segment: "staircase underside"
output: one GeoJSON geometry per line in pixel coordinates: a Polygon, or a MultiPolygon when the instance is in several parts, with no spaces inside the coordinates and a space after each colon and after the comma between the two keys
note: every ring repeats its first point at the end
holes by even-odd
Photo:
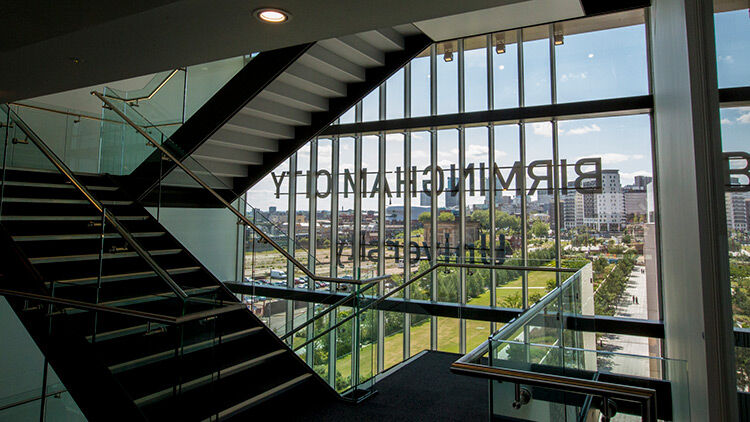
{"type": "MultiPolygon", "coordinates": [[[[410,25],[403,25],[261,53],[254,58],[165,142],[165,147],[191,170],[228,199],[235,199],[320,133],[340,116],[431,44],[432,40],[410,25]]],[[[199,206],[202,201],[189,193],[196,184],[190,176],[170,162],[162,160],[158,150],[145,160],[124,182],[133,193],[147,203],[156,203],[161,192],[161,203],[178,206],[199,206]]]]}

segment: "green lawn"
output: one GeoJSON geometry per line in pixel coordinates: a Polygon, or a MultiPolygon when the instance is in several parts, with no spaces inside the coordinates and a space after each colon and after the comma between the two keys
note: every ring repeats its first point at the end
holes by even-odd
{"type": "MultiPolygon", "coordinates": [[[[454,318],[438,317],[438,350],[448,352],[459,353],[459,320],[454,318]]],[[[384,369],[403,361],[403,331],[385,337],[384,369]]],[[[478,321],[468,320],[466,324],[466,332],[467,350],[471,350],[487,339],[490,333],[490,323],[485,321],[478,321]]],[[[411,328],[410,356],[430,347],[430,325],[428,319],[411,328]]],[[[376,368],[376,346],[371,344],[362,348],[360,352],[360,372],[363,376],[371,374],[376,368]]],[[[544,293],[547,280],[554,280],[555,274],[544,272],[529,273],[529,286],[544,293]]],[[[503,298],[521,290],[521,277],[516,280],[512,281],[497,289],[498,303],[502,303],[503,298]]],[[[351,373],[351,359],[348,355],[337,360],[337,371],[347,378],[351,373]]],[[[489,306],[490,291],[488,291],[478,297],[467,302],[472,305],[489,306]]]]}
{"type": "MultiPolygon", "coordinates": [[[[538,271],[529,273],[528,278],[530,294],[537,292],[542,294],[546,293],[547,280],[555,280],[555,273],[551,272],[544,272],[538,271]]],[[[497,306],[502,306],[504,298],[521,291],[522,283],[522,277],[518,278],[501,286],[496,289],[497,306]]],[[[476,298],[470,299],[467,303],[471,305],[484,306],[490,306],[490,291],[488,290],[476,298]]]]}

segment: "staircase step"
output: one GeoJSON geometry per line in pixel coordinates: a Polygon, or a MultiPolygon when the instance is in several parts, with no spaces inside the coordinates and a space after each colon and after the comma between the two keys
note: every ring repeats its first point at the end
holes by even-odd
{"type": "Polygon", "coordinates": [[[218,421],[236,414],[263,402],[296,386],[309,379],[313,376],[311,373],[305,373],[280,384],[264,392],[232,406],[221,411],[215,416],[204,419],[204,421],[218,421]]]}
{"type": "MultiPolygon", "coordinates": [[[[303,126],[311,124],[311,113],[304,111],[262,98],[255,98],[248,103],[239,113],[262,118],[284,124],[296,126],[303,126]]],[[[212,140],[216,137],[212,135],[212,140]]]]}
{"type": "MultiPolygon", "coordinates": [[[[173,299],[177,296],[171,292],[167,292],[165,293],[161,293],[127,298],[104,302],[100,302],[99,305],[113,307],[123,307],[145,303],[168,299],[173,299]]],[[[184,290],[190,296],[208,293],[216,290],[218,286],[213,286],[202,288],[184,290]]],[[[83,310],[72,308],[64,308],[59,311],[54,313],[60,313],[73,314],[81,312],[88,312],[83,310]]]]}
{"type": "MultiPolygon", "coordinates": [[[[101,276],[101,283],[109,282],[130,280],[151,277],[156,275],[154,271],[140,271],[128,273],[101,276]]],[[[85,285],[99,282],[99,278],[95,276],[90,277],[83,277],[71,279],[62,279],[54,281],[56,286],[63,285],[85,285]]],[[[190,267],[167,269],[166,270],[169,275],[175,275],[188,273],[198,271],[202,269],[199,265],[190,267]]]]}
{"type": "MultiPolygon", "coordinates": [[[[253,359],[231,366],[222,369],[200,377],[192,379],[186,382],[180,383],[180,391],[184,393],[211,383],[223,377],[231,376],[266,362],[270,359],[285,353],[286,349],[279,349],[253,359]]],[[[173,388],[167,388],[162,390],[140,398],[136,399],[135,402],[139,407],[144,406],[169,397],[173,394],[173,388]]]]}
{"type": "MultiPolygon", "coordinates": [[[[4,183],[0,182],[0,186],[7,186],[22,187],[37,188],[66,189],[78,191],[78,190],[72,183],[55,183],[33,182],[20,181],[6,180],[4,183]]],[[[87,185],[86,188],[91,191],[116,191],[120,188],[116,186],[107,186],[87,185]]]]}
{"type": "MultiPolygon", "coordinates": [[[[51,215],[37,215],[39,216],[31,215],[32,216],[24,215],[7,215],[5,216],[0,216],[0,221],[97,221],[101,219],[101,215],[79,216],[51,215]]],[[[117,219],[122,222],[127,221],[145,221],[152,217],[149,215],[142,215],[140,216],[117,216],[117,219]]]]}
{"type": "MultiPolygon", "coordinates": [[[[57,170],[29,169],[9,167],[6,172],[5,177],[6,182],[13,181],[32,183],[69,184],[69,179],[57,170]]],[[[97,174],[83,173],[75,173],[78,180],[86,186],[116,186],[108,177],[97,174]]]]}
{"type": "MultiPolygon", "coordinates": [[[[32,264],[39,264],[54,263],[78,261],[99,260],[99,254],[79,254],[77,255],[65,255],[57,256],[37,257],[29,259],[32,264]]],[[[134,258],[140,256],[135,252],[122,252],[120,253],[106,253],[102,254],[102,259],[134,258]]],[[[157,256],[177,254],[183,251],[182,249],[164,249],[160,250],[156,250],[148,251],[150,255],[157,256]]]]}
{"type": "MultiPolygon", "coordinates": [[[[100,239],[101,234],[93,233],[88,234],[71,234],[49,235],[27,235],[12,236],[13,240],[17,242],[28,242],[51,241],[79,240],[96,239],[100,239]]],[[[129,233],[136,238],[140,238],[159,237],[165,235],[165,232],[137,232],[135,233],[129,233]]],[[[110,239],[121,238],[120,233],[105,233],[103,238],[110,239]]]]}
{"type": "MultiPolygon", "coordinates": [[[[115,374],[134,369],[139,367],[168,359],[174,356],[174,350],[165,350],[165,351],[109,366],[110,371],[115,374]]],[[[255,327],[222,336],[221,339],[222,342],[228,342],[240,339],[263,331],[263,327],[255,327]]],[[[182,355],[199,351],[211,347],[216,344],[217,339],[210,339],[185,346],[181,349],[182,355]]]]}
{"type": "Polygon", "coordinates": [[[329,50],[334,51],[339,55],[352,62],[360,66],[367,68],[383,66],[385,63],[385,53],[373,46],[357,35],[349,35],[347,36],[320,41],[319,44],[329,50]]]}
{"type": "Polygon", "coordinates": [[[298,109],[311,112],[318,111],[328,111],[328,98],[313,94],[279,81],[274,81],[262,92],[257,97],[268,99],[298,109]]]}
{"type": "Polygon", "coordinates": [[[319,43],[313,46],[299,59],[299,62],[337,79],[349,83],[365,81],[365,68],[354,63],[338,55],[332,51],[324,47],[319,43]]]}
{"type": "Polygon", "coordinates": [[[345,83],[322,73],[312,68],[299,63],[295,63],[286,70],[278,79],[283,82],[320,96],[329,97],[342,97],[346,96],[347,89],[345,83]]]}
{"type": "Polygon", "coordinates": [[[290,125],[271,121],[241,113],[238,113],[228,121],[225,128],[257,136],[275,139],[292,139],[294,136],[294,128],[290,125]]]}
{"type": "MultiPolygon", "coordinates": [[[[47,198],[35,198],[13,197],[6,197],[3,201],[7,203],[23,203],[46,204],[87,205],[91,204],[88,200],[80,199],[47,198]]],[[[100,201],[103,205],[114,206],[123,206],[132,205],[134,201],[122,200],[117,201],[109,200],[100,201]]]]}
{"type": "MultiPolygon", "coordinates": [[[[96,339],[97,342],[102,342],[122,337],[130,336],[136,334],[140,334],[158,331],[166,329],[167,325],[158,323],[148,323],[119,329],[98,333],[97,332],[96,339]]],[[[91,342],[94,336],[88,335],[86,337],[87,341],[91,342]]]]}

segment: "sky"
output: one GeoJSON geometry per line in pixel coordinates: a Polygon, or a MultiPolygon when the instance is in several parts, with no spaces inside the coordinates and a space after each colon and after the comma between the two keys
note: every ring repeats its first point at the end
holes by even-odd
{"type": "MultiPolygon", "coordinates": [[[[648,94],[648,80],[645,25],[635,26],[565,36],[563,45],[555,46],[557,99],[561,103],[648,94]]],[[[619,169],[622,186],[632,184],[636,175],[653,175],[650,127],[648,114],[562,121],[558,122],[559,155],[570,163],[585,157],[601,157],[603,169],[619,169]]],[[[716,14],[717,62],[720,88],[750,85],[750,20],[746,9],[716,14]]],[[[458,113],[458,59],[448,63],[438,56],[436,76],[430,74],[428,56],[412,60],[411,110],[414,117],[430,114],[430,78],[437,77],[437,114],[458,113]]],[[[550,63],[548,39],[524,42],[525,106],[550,104],[550,63]]],[[[494,108],[518,107],[518,49],[516,44],[507,44],[505,54],[492,53],[494,108]]],[[[465,111],[487,110],[487,63],[486,48],[465,51],[465,111]]],[[[747,150],[750,125],[750,107],[721,110],[724,150],[747,150]]],[[[552,159],[552,123],[536,122],[525,125],[527,161],[552,159]]],[[[519,159],[519,125],[504,125],[494,127],[496,160],[499,167],[510,166],[519,159]]],[[[275,186],[270,174],[248,193],[248,203],[264,210],[275,205],[280,211],[287,208],[286,197],[275,198],[275,186]]],[[[466,163],[488,163],[488,128],[466,128],[466,163]]],[[[404,73],[401,69],[386,82],[386,119],[403,118],[404,73]]],[[[458,164],[458,129],[438,130],[438,164],[445,169],[458,164]]],[[[391,134],[386,137],[386,170],[390,188],[395,192],[395,167],[403,167],[403,134],[391,134]]],[[[429,132],[413,132],[412,137],[412,164],[423,170],[430,163],[429,132]]],[[[377,137],[364,136],[362,146],[363,167],[372,172],[377,170],[379,157],[377,137]]],[[[378,120],[380,94],[376,89],[363,100],[362,121],[378,120]]],[[[354,138],[340,138],[340,168],[353,170],[354,138]]],[[[331,170],[332,140],[320,140],[318,168],[331,170]]],[[[298,153],[298,168],[309,168],[309,145],[298,153]]],[[[377,199],[368,197],[362,200],[363,209],[377,209],[377,199]]],[[[340,195],[340,207],[353,209],[353,197],[340,195]]],[[[318,199],[318,210],[330,209],[330,197],[318,199]]],[[[341,123],[354,122],[354,108],[342,116],[341,123]]],[[[467,205],[484,202],[484,197],[467,195],[467,205]]],[[[401,205],[404,200],[393,195],[386,205],[401,205]]],[[[276,170],[277,175],[289,168],[286,162],[276,170]]],[[[368,175],[368,186],[372,187],[375,174],[368,175]]],[[[288,177],[282,181],[282,193],[288,186],[288,177]]],[[[441,207],[446,202],[443,194],[438,203],[441,207]]],[[[305,202],[304,195],[299,195],[300,202],[305,202]]],[[[475,184],[479,184],[478,169],[475,184]]],[[[298,205],[299,210],[308,208],[298,205]]]]}

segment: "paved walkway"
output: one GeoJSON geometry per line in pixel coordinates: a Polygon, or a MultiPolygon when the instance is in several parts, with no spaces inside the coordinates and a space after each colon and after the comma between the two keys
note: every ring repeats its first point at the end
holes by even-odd
{"type": "MultiPolygon", "coordinates": [[[[630,275],[627,288],[614,316],[621,317],[643,319],[647,319],[647,292],[645,267],[636,265],[630,275]],[[633,300],[634,295],[638,300],[637,305],[633,300]]],[[[604,350],[631,355],[648,356],[649,352],[648,338],[624,335],[609,335],[604,337],[604,350]]],[[[649,376],[649,366],[647,360],[623,356],[616,356],[612,359],[611,370],[616,373],[641,376],[649,376]]]]}

